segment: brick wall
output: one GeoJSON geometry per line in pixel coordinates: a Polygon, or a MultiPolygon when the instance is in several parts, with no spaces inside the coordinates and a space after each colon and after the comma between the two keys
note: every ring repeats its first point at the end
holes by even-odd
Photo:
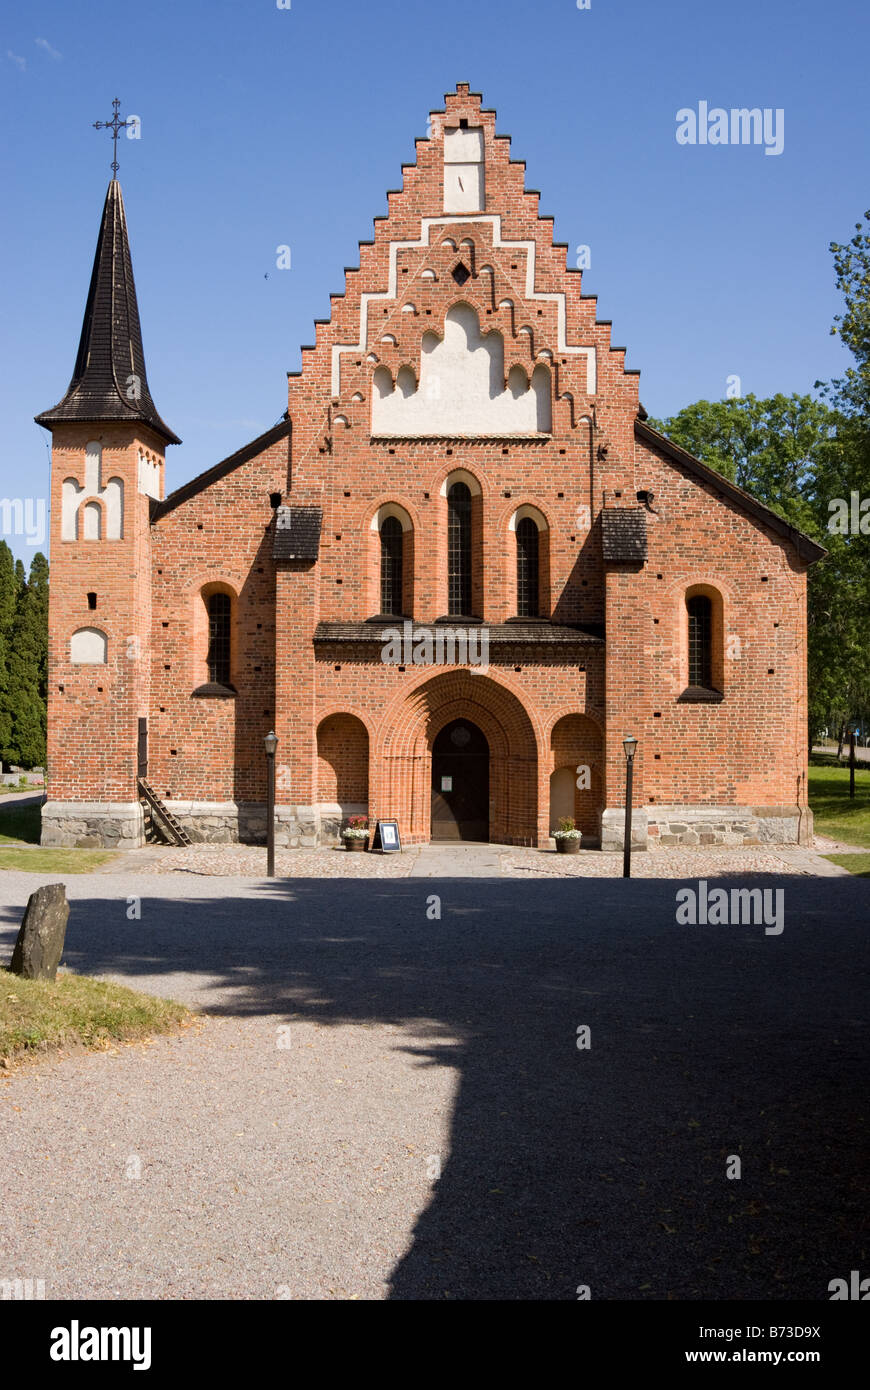
{"type": "MultiPolygon", "coordinates": [[[[549,781],[554,770],[587,762],[594,768],[594,790],[577,794],[575,814],[585,830],[623,797],[623,734],[640,739],[635,796],[644,804],[805,804],[805,573],[789,543],[635,436],[639,383],[572,269],[509,147],[476,96],[459,86],[416,151],[361,257],[287,386],[291,431],[185,489],[149,528],[146,500],[129,483],[130,531],[123,544],[52,542],[50,764],[52,797],[133,796],[136,715],[149,715],[149,775],[159,794],[175,799],[251,802],[265,799],[264,733],[278,733],[278,801],[289,804],[369,800],[371,815],[397,815],[406,841],[428,839],[432,740],[452,718],[474,719],[490,741],[491,838],[534,843],[549,835],[549,781]],[[545,642],[491,652],[489,671],[384,665],[375,644],[313,643],[317,623],[362,622],[380,610],[378,541],[371,524],[382,506],[395,503],[406,517],[404,607],[420,625],[446,614],[447,483],[458,470],[472,477],[474,548],[473,602],[477,616],[494,626],[516,615],[516,540],[510,520],[522,505],[542,515],[540,614],[559,624],[606,625],[607,641],[564,654],[545,642]],[[543,363],[551,373],[552,432],[535,437],[372,438],[370,426],[375,368],[415,371],[457,302],[474,307],[482,331],[502,334],[505,378],[518,363],[528,376],[543,363]],[[679,703],[685,684],[685,590],[698,584],[716,592],[722,638],[739,637],[741,655],[721,662],[725,699],[719,704],[679,703]],[[481,216],[463,220],[442,212],[442,130],[464,119],[485,131],[486,205],[481,216]],[[655,493],[647,562],[641,569],[603,565],[599,519],[602,506],[636,506],[639,487],[655,493]],[[198,699],[207,645],[203,592],[215,584],[233,595],[232,679],[236,695],[198,699]],[[294,505],[323,508],[319,560],[274,563],[272,545],[275,494],[294,505]],[[97,614],[110,636],[109,672],[71,671],[62,658],[71,627],[94,618],[81,607],[86,587],[105,593],[97,614]],[[144,659],[133,667],[121,661],[122,640],[132,633],[140,638],[144,659]],[[591,391],[587,355],[569,351],[577,345],[595,350],[596,380],[591,391]],[[460,288],[452,273],[460,261],[472,274],[460,288]],[[534,285],[527,286],[529,243],[535,247],[534,285]]],[[[80,469],[86,432],[58,431],[55,437],[53,516],[61,478],[80,469]]],[[[131,480],[137,442],[129,431],[104,429],[112,470],[131,480]]]]}

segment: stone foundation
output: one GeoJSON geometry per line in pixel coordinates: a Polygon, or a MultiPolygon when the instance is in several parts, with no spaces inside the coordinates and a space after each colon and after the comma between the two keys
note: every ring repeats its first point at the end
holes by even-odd
{"type": "MultiPolygon", "coordinates": [[[[773,844],[812,845],[813,819],[809,809],[795,806],[735,807],[685,805],[652,805],[632,810],[632,849],[638,852],[672,847],[735,846],[773,844]]],[[[47,801],[42,808],[42,846],[133,849],[145,844],[142,806],[137,803],[59,802],[47,801]]],[[[165,803],[195,843],[224,844],[235,843],[266,844],[266,807],[261,803],[170,801],[165,803]]],[[[313,806],[276,805],[276,845],[280,848],[306,848],[341,844],[340,831],[350,815],[367,815],[367,806],[319,802],[313,806]]],[[[624,808],[616,807],[602,812],[600,849],[613,852],[623,850],[624,808]]]]}
{"type": "MultiPolygon", "coordinates": [[[[650,805],[632,813],[632,848],[651,849],[677,847],[737,846],[771,844],[812,844],[813,820],[811,810],[795,806],[734,807],[685,805],[650,805]]],[[[602,849],[610,851],[623,849],[624,808],[604,811],[602,817],[602,849]]]]}
{"type": "MultiPolygon", "coordinates": [[[[624,848],[625,807],[603,810],[601,822],[601,842],[600,847],[602,851],[620,851],[624,848]]],[[[645,808],[636,809],[632,808],[631,837],[632,851],[645,851],[650,847],[648,841],[648,822],[645,808]]]]}
{"type": "Polygon", "coordinates": [[[46,801],[42,807],[41,824],[41,845],[55,847],[133,849],[145,844],[143,810],[138,801],[130,803],[74,802],[46,801]]]}
{"type": "MultiPolygon", "coordinates": [[[[165,804],[186,831],[193,843],[235,843],[266,844],[266,806],[262,803],[210,802],[167,800],[165,804]]],[[[310,806],[294,805],[275,805],[275,843],[278,848],[304,848],[341,844],[340,831],[350,815],[367,814],[366,805],[345,805],[323,803],[310,806]]]]}

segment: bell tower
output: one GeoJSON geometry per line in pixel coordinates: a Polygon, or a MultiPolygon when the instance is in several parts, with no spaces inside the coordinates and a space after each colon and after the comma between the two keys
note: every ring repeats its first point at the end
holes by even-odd
{"type": "Polygon", "coordinates": [[[158,415],[148,386],[121,184],[113,177],[106,195],[75,368],[67,392],[57,405],[34,418],[52,432],[48,701],[47,794],[42,821],[42,844],[135,847],[143,842],[143,817],[136,778],[147,749],[151,647],[151,508],[164,497],[165,445],[181,443],[158,415]]]}

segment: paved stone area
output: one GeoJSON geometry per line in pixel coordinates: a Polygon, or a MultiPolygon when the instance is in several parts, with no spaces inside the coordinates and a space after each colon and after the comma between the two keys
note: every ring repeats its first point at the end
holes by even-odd
{"type": "MultiPolygon", "coordinates": [[[[342,849],[311,849],[276,852],[276,873],[279,878],[357,879],[423,877],[578,877],[613,878],[622,876],[622,854],[582,851],[576,855],[561,855],[553,851],[497,845],[435,844],[408,847],[400,854],[350,854],[342,849]]],[[[735,848],[667,849],[636,853],[631,860],[633,878],[693,878],[723,874],[773,874],[794,873],[827,876],[845,875],[848,871],[827,862],[818,851],[784,846],[755,846],[735,848]]],[[[264,847],[198,845],[187,848],[149,847],[121,854],[98,872],[111,876],[150,874],[203,877],[218,876],[265,878],[266,856],[264,847]]]]}
{"type": "MultiPolygon", "coordinates": [[[[870,747],[862,746],[856,744],[856,762],[870,762],[870,747]]],[[[836,743],[827,745],[818,745],[813,747],[813,752],[821,754],[835,755],[837,751],[837,745],[836,743]]],[[[848,743],[845,743],[841,762],[848,767],[848,758],[849,754],[848,743]]]]}
{"type": "MultiPolygon", "coordinates": [[[[583,1282],[597,1299],[826,1299],[829,1280],[861,1267],[866,1248],[866,1104],[867,886],[861,879],[786,872],[748,880],[784,889],[786,930],[774,937],[755,924],[691,927],[676,924],[674,882],[510,876],[276,881],[195,873],[69,876],[68,967],[187,1001],[205,1013],[202,1024],[171,1039],[37,1062],[0,1078],[0,1164],[7,1198],[0,1212],[0,1278],[44,1278],[47,1298],[572,1300],[583,1282]],[[741,1180],[725,1180],[730,1155],[741,1159],[741,1180]],[[591,1029],[589,1048],[577,1047],[580,1027],[591,1029]]],[[[0,947],[9,953],[35,874],[0,873],[0,947]]]]}

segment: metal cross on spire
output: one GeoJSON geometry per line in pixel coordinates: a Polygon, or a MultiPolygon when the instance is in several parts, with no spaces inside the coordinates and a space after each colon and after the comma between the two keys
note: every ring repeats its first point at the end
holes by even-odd
{"type": "Polygon", "coordinates": [[[116,97],[113,101],[113,117],[111,121],[98,121],[93,124],[95,129],[110,128],[113,133],[113,161],[111,166],[113,171],[113,177],[116,177],[119,166],[117,159],[117,143],[119,130],[133,123],[120,120],[119,115],[120,100],[116,97]]]}

